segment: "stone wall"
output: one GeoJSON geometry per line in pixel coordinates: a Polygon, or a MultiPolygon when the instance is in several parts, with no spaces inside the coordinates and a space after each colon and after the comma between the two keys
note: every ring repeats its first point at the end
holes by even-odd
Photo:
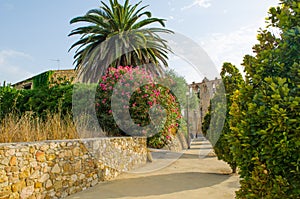
{"type": "Polygon", "coordinates": [[[169,150],[173,152],[181,152],[183,150],[188,149],[188,142],[187,137],[186,137],[184,132],[179,131],[176,135],[171,135],[171,142],[170,142],[162,149],[167,150],[169,150]]]}
{"type": "Polygon", "coordinates": [[[77,74],[76,74],[75,70],[71,69],[67,70],[54,70],[52,76],[50,78],[50,87],[54,86],[58,84],[67,83],[74,83],[74,81],[76,77],[77,74]]]}
{"type": "Polygon", "coordinates": [[[52,72],[54,73],[50,75],[49,80],[49,86],[51,87],[58,84],[67,83],[74,83],[74,81],[77,75],[75,70],[73,69],[68,69],[66,70],[50,70],[27,79],[16,83],[12,85],[14,88],[19,89],[32,89],[37,85],[33,85],[34,83],[33,81],[35,77],[48,72],[52,72]]]}
{"type": "Polygon", "coordinates": [[[112,179],[122,172],[130,170],[145,164],[147,160],[147,155],[146,138],[138,137],[133,138],[127,137],[125,138],[100,138],[75,140],[53,141],[26,143],[20,143],[0,144],[0,199],[7,198],[62,198],[95,185],[99,182],[112,179]]]}

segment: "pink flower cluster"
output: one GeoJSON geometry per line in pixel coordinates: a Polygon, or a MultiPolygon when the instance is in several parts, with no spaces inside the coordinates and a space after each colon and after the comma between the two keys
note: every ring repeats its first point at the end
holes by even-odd
{"type": "MultiPolygon", "coordinates": [[[[167,116],[167,121],[162,134],[168,135],[178,128],[178,121],[181,117],[179,108],[179,104],[176,100],[176,97],[172,94],[171,94],[170,90],[155,84],[153,75],[145,69],[138,67],[124,66],[120,66],[117,68],[108,68],[106,75],[104,75],[99,83],[99,89],[100,95],[97,107],[102,105],[104,110],[109,114],[113,114],[110,105],[110,100],[111,96],[116,84],[122,85],[122,90],[118,90],[113,92],[118,92],[123,97],[120,97],[120,109],[130,109],[132,114],[133,112],[137,119],[138,118],[137,124],[141,125],[146,117],[138,117],[147,113],[149,108],[150,108],[157,104],[163,105],[164,108],[166,108],[167,116]],[[139,88],[135,91],[134,98],[129,91],[129,88],[139,88]],[[147,82],[147,84],[141,87],[138,86],[142,83],[140,82],[147,82]],[[130,102],[130,106],[123,105],[127,103],[130,102]]],[[[101,111],[101,107],[97,110],[101,111]]],[[[161,112],[164,110],[157,110],[161,112]]]]}

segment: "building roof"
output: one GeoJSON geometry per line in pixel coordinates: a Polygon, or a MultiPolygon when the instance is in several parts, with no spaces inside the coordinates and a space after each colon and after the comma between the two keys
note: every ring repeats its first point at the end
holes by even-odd
{"type": "Polygon", "coordinates": [[[31,80],[35,77],[44,73],[51,72],[49,71],[57,72],[61,72],[59,71],[66,72],[74,72],[74,69],[66,69],[62,70],[50,70],[43,72],[31,77],[21,81],[17,82],[11,85],[14,86],[27,82],[31,80]]]}
{"type": "MultiPolygon", "coordinates": [[[[51,72],[52,76],[51,74],[52,82],[54,78],[54,80],[59,83],[61,81],[57,79],[61,78],[60,77],[73,79],[70,81],[73,81],[75,77],[75,70],[73,69],[68,69],[64,70],[49,70],[26,79],[13,84],[11,86],[18,89],[32,89],[34,85],[34,78],[40,76],[41,76],[44,74],[51,72]]],[[[50,84],[50,80],[49,78],[49,82],[50,84]]]]}

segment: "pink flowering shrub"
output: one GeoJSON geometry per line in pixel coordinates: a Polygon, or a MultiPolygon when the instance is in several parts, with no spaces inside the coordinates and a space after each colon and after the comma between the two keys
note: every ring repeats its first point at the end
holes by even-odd
{"type": "MultiPolygon", "coordinates": [[[[139,135],[143,135],[148,137],[148,144],[150,147],[161,148],[170,141],[171,137],[170,135],[175,135],[179,127],[179,123],[181,118],[180,109],[180,105],[174,94],[171,91],[169,86],[173,83],[171,79],[165,78],[158,81],[163,83],[163,85],[154,82],[154,77],[147,71],[138,67],[133,68],[128,66],[125,67],[121,66],[117,68],[108,68],[106,73],[99,82],[96,94],[96,112],[101,127],[106,131],[109,136],[119,136],[136,135],[131,132],[124,132],[117,124],[113,115],[113,110],[116,117],[118,114],[118,110],[122,110],[129,109],[130,116],[135,125],[142,127],[145,127],[143,132],[139,132],[139,135]],[[147,126],[152,123],[149,112],[150,108],[156,111],[151,115],[151,119],[156,114],[160,114],[164,112],[166,115],[166,119],[157,126],[159,132],[154,133],[151,128],[147,129],[147,126]],[[112,94],[120,96],[116,98],[112,107],[112,94]],[[130,88],[137,88],[132,92],[130,92],[130,88]]],[[[125,119],[122,123],[123,126],[132,125],[125,119]]]]}

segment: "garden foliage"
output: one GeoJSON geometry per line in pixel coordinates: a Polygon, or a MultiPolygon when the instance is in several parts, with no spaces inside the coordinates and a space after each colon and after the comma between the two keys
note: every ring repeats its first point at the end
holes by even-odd
{"type": "Polygon", "coordinates": [[[57,85],[50,88],[48,87],[41,87],[31,90],[18,90],[9,86],[0,87],[0,120],[10,113],[14,113],[20,116],[26,112],[30,112],[33,114],[42,118],[46,116],[49,113],[60,113],[64,115],[71,112],[72,106],[72,93],[73,85],[57,85]]]}
{"type": "MultiPolygon", "coordinates": [[[[84,118],[80,116],[80,121],[75,120],[81,124],[83,122],[84,127],[91,131],[93,124],[86,126],[88,117],[95,112],[90,110],[96,110],[99,123],[108,136],[117,136],[128,135],[124,132],[118,127],[112,114],[111,101],[111,97],[116,84],[118,83],[121,89],[120,97],[117,105],[123,105],[116,110],[121,110],[128,109],[131,117],[135,124],[142,127],[146,127],[153,122],[150,117],[158,113],[166,116],[164,120],[159,121],[159,125],[155,125],[159,131],[152,133],[154,129],[144,129],[144,132],[138,132],[149,137],[148,142],[149,146],[156,148],[161,148],[170,141],[170,135],[176,135],[181,122],[181,104],[185,105],[185,95],[186,83],[184,78],[180,77],[173,71],[167,71],[165,77],[156,79],[148,72],[144,69],[128,67],[118,67],[117,69],[113,68],[109,68],[107,74],[100,80],[99,84],[75,84],[77,85],[64,84],[56,85],[51,87],[47,86],[37,87],[31,90],[18,90],[8,86],[0,87],[0,121],[12,113],[20,118],[25,114],[31,113],[30,115],[44,119],[48,118],[49,114],[60,114],[63,120],[64,115],[70,116],[74,112],[78,113],[84,109],[84,118]],[[94,100],[87,105],[85,97],[87,93],[94,96],[94,100]],[[137,89],[133,93],[129,93],[127,88],[131,88],[135,85],[138,85],[137,89]],[[128,106],[123,107],[124,102],[128,102],[128,106]],[[77,100],[74,107],[73,99],[77,100]],[[147,84],[139,85],[143,82],[147,84]]],[[[136,135],[130,132],[129,135],[136,135]]],[[[126,120],[122,121],[126,124],[126,120]]],[[[160,118],[158,114],[157,118],[160,118]]]]}
{"type": "Polygon", "coordinates": [[[243,79],[238,69],[233,65],[229,63],[224,63],[222,68],[221,75],[223,83],[218,87],[213,99],[211,100],[214,105],[213,110],[210,105],[207,115],[205,116],[202,128],[204,134],[214,145],[213,147],[218,159],[223,160],[228,163],[231,167],[234,174],[236,171],[236,163],[230,148],[231,146],[228,140],[228,136],[230,135],[230,129],[229,122],[232,116],[229,115],[229,108],[232,103],[232,96],[235,91],[244,83],[243,79]],[[210,125],[211,121],[211,114],[215,115],[214,123],[210,125]],[[217,129],[222,124],[224,125],[221,132],[217,129]],[[225,90],[222,87],[224,84],[225,90]],[[224,121],[224,123],[221,122],[224,121]]]}
{"type": "Polygon", "coordinates": [[[85,15],[73,18],[69,23],[74,24],[80,23],[82,25],[71,32],[68,36],[79,36],[79,40],[72,45],[70,49],[77,48],[74,56],[76,67],[84,72],[83,80],[96,83],[98,80],[96,74],[104,74],[106,69],[105,66],[108,66],[116,68],[121,65],[144,66],[154,74],[163,74],[165,69],[168,64],[168,54],[170,51],[166,41],[160,35],[161,33],[170,34],[173,32],[165,28],[165,19],[152,17],[152,13],[146,10],[147,6],[142,5],[142,1],[133,4],[128,0],[123,1],[115,0],[109,0],[108,3],[101,1],[101,5],[97,8],[89,10],[85,15]]]}
{"type": "Polygon", "coordinates": [[[300,119],[300,96],[299,98],[300,89],[300,5],[299,1],[285,0],[281,0],[281,6],[269,9],[268,24],[268,28],[259,32],[258,39],[259,43],[253,47],[255,55],[253,56],[248,55],[244,57],[244,63],[246,75],[246,83],[242,86],[240,90],[235,92],[230,112],[231,117],[230,124],[231,132],[228,137],[232,152],[237,165],[240,169],[241,181],[241,187],[237,194],[237,198],[268,198],[272,199],[279,198],[300,198],[300,127],[299,123],[300,119]]]}
{"type": "Polygon", "coordinates": [[[176,133],[178,129],[181,117],[180,109],[180,105],[175,96],[170,89],[171,85],[176,83],[171,79],[167,77],[157,80],[146,70],[138,67],[120,66],[117,68],[108,68],[107,72],[100,80],[96,93],[96,109],[97,115],[100,125],[110,136],[131,135],[137,134],[149,137],[148,142],[149,145],[156,148],[161,148],[167,143],[171,135],[176,133]],[[122,126],[126,128],[126,130],[119,127],[116,121],[120,115],[122,115],[124,110],[129,110],[130,116],[135,124],[130,123],[130,118],[121,118],[122,126]],[[128,129],[132,129],[130,125],[136,125],[142,127],[150,126],[141,132],[125,131],[128,129]],[[157,114],[162,114],[166,113],[166,119],[158,121],[160,124],[154,124],[152,129],[151,126],[156,117],[160,118],[160,115],[154,115],[157,114]],[[117,94],[116,101],[112,101],[112,96],[117,94]],[[156,134],[154,128],[160,129],[156,134]],[[135,87],[135,91],[131,89],[135,87]],[[114,110],[116,114],[112,114],[114,110]],[[152,118],[150,116],[152,110],[152,118]]]}
{"type": "Polygon", "coordinates": [[[53,71],[48,71],[43,73],[42,73],[34,77],[33,78],[33,87],[37,89],[38,88],[48,87],[49,85],[51,75],[52,77],[53,71]]]}

